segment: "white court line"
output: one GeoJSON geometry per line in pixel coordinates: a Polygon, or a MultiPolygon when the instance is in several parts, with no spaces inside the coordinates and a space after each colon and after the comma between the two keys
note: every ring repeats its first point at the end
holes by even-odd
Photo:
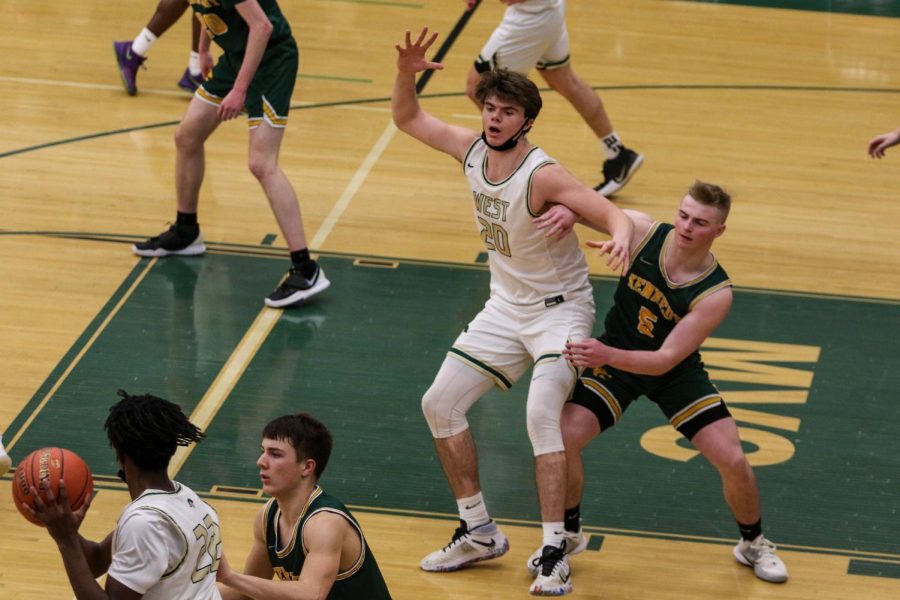
{"type": "Polygon", "coordinates": [[[311,248],[320,248],[360,188],[397,130],[392,120],[385,129],[356,172],[341,196],[309,244],[311,248]]]}
{"type": "MultiPolygon", "coordinates": [[[[195,425],[205,431],[246,369],[282,314],[282,310],[278,309],[263,308],[241,341],[237,346],[189,418],[195,425]]],[[[322,245],[362,185],[397,130],[396,126],[391,121],[362,163],[309,245],[316,248],[322,245]]],[[[174,479],[186,461],[195,446],[179,447],[169,466],[169,477],[174,479]]]]}
{"type": "Polygon", "coordinates": [[[135,280],[89,339],[53,385],[44,396],[40,402],[6,446],[7,452],[14,447],[23,434],[27,431],[31,424],[86,354],[92,347],[96,341],[131,296],[138,286],[144,279],[159,259],[153,258],[135,280]]]}

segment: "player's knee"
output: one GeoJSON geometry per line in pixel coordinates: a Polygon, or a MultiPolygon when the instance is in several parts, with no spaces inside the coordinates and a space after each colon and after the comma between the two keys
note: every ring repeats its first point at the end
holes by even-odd
{"type": "Polygon", "coordinates": [[[452,399],[447,397],[447,389],[436,380],[422,397],[421,405],[423,414],[434,438],[450,437],[467,429],[468,425],[465,412],[458,409],[452,399]]]}
{"type": "Polygon", "coordinates": [[[562,434],[560,427],[560,418],[559,411],[550,406],[536,401],[532,407],[531,402],[526,414],[526,421],[528,433],[535,456],[555,452],[561,452],[565,451],[562,434]]]}
{"type": "Polygon", "coordinates": [[[251,152],[248,161],[248,168],[255,178],[262,181],[270,176],[277,171],[278,167],[277,163],[267,156],[257,153],[251,152]]]}

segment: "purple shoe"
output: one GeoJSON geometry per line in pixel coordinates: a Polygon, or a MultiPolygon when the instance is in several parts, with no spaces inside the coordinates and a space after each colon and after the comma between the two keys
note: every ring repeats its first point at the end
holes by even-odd
{"type": "Polygon", "coordinates": [[[132,43],[128,41],[122,41],[113,43],[114,49],[122,82],[128,94],[133,96],[137,93],[136,80],[137,71],[143,64],[146,58],[138,55],[131,51],[132,43]]]}
{"type": "Polygon", "coordinates": [[[183,75],[177,84],[179,88],[191,93],[194,93],[199,86],[204,81],[200,75],[196,77],[191,74],[189,69],[186,69],[183,75]]]}

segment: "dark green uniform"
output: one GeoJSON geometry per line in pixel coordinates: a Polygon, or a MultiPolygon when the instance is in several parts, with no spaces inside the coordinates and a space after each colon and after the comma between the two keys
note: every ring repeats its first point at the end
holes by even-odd
{"type": "MultiPolygon", "coordinates": [[[[674,234],[674,225],[655,222],[636,250],[629,269],[619,283],[614,296],[614,304],[605,318],[605,333],[598,339],[610,346],[626,350],[657,351],[679,321],[688,313],[695,304],[715,291],[731,286],[731,280],[716,260],[706,272],[688,282],[677,284],[667,278],[663,262],[666,248],[674,234]]],[[[576,385],[572,401],[591,409],[597,416],[603,430],[613,426],[632,401],[642,394],[658,404],[674,426],[689,439],[704,426],[729,415],[723,400],[703,367],[699,351],[695,351],[666,374],[659,376],[648,376],[629,373],[607,366],[595,369],[586,369],[576,385]]]]}
{"type": "MultiPolygon", "coordinates": [[[[245,106],[250,118],[251,127],[257,126],[263,118],[275,127],[283,127],[286,123],[299,62],[298,49],[289,25],[275,0],[256,0],[273,26],[263,57],[248,90],[245,106]]],[[[235,7],[247,0],[189,0],[195,14],[205,28],[211,39],[225,51],[213,69],[211,78],[203,83],[197,92],[199,97],[217,106],[232,88],[243,61],[247,45],[249,26],[235,7]]]]}
{"type": "Polygon", "coordinates": [[[390,600],[391,596],[375,559],[368,546],[358,523],[346,507],[338,500],[324,493],[320,487],[316,487],[307,503],[306,508],[292,529],[291,539],[280,540],[277,527],[280,511],[277,501],[272,498],[267,504],[263,512],[263,523],[269,560],[277,576],[282,580],[298,580],[307,554],[302,542],[303,529],[306,523],[313,515],[322,511],[326,511],[338,514],[347,519],[358,532],[362,545],[362,552],[357,562],[347,571],[338,573],[336,580],[327,598],[329,600],[390,600]]]}

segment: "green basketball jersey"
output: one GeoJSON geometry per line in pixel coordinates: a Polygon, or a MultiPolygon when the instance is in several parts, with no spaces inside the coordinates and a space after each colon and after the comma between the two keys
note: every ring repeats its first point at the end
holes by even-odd
{"type": "Polygon", "coordinates": [[[263,522],[269,560],[277,576],[282,580],[298,580],[307,554],[302,542],[304,526],[310,517],[321,511],[327,511],[341,515],[357,530],[362,544],[362,551],[358,561],[347,571],[338,573],[337,578],[327,598],[329,600],[390,600],[391,596],[375,559],[356,520],[345,506],[338,500],[324,493],[320,487],[315,487],[300,518],[293,528],[290,539],[280,541],[277,526],[281,510],[273,497],[266,505],[263,514],[263,522]]]}
{"type": "MultiPolygon", "coordinates": [[[[208,34],[226,53],[241,55],[246,51],[249,27],[235,7],[245,0],[189,0],[194,13],[205,27],[208,34]]],[[[267,44],[267,49],[272,48],[283,42],[292,38],[291,30],[287,21],[275,0],[256,0],[274,27],[267,44]]]]}
{"type": "MultiPolygon", "coordinates": [[[[623,349],[657,351],[676,325],[696,303],[715,291],[732,285],[727,273],[716,261],[702,274],[688,282],[677,284],[668,279],[664,268],[663,259],[668,244],[673,242],[674,226],[656,221],[635,251],[629,270],[619,283],[614,296],[614,304],[606,316],[603,340],[611,346],[623,349]]],[[[684,361],[699,361],[699,350],[695,352],[684,361]]]]}

